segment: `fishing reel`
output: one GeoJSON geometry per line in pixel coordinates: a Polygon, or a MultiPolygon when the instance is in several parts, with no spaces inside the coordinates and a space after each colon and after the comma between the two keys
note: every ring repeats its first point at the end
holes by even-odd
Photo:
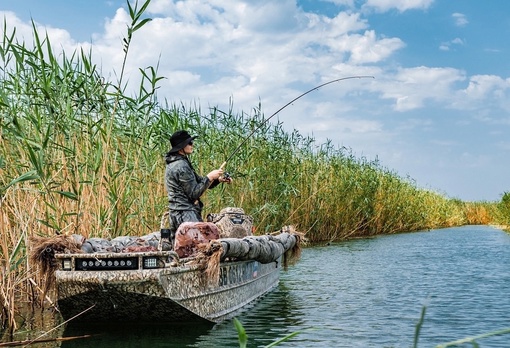
{"type": "MultiPolygon", "coordinates": [[[[230,178],[231,180],[231,176],[228,172],[224,171],[222,175],[220,177],[220,181],[229,181],[230,178]]],[[[227,162],[223,162],[221,166],[220,165],[220,170],[222,170],[224,169],[227,162]]]]}
{"type": "Polygon", "coordinates": [[[230,174],[228,172],[224,172],[221,176],[220,179],[223,181],[227,181],[232,178],[230,174]]]}

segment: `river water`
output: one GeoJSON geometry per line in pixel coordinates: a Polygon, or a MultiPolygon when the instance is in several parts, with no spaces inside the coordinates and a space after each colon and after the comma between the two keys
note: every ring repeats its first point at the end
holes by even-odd
{"type": "MultiPolygon", "coordinates": [[[[416,328],[423,308],[426,310],[417,347],[434,347],[439,344],[510,327],[510,234],[488,226],[466,226],[462,227],[377,237],[312,247],[304,249],[300,261],[281,274],[280,286],[237,317],[248,334],[248,347],[263,347],[293,332],[299,332],[295,337],[282,343],[277,347],[412,347],[416,328]]],[[[79,339],[58,343],[66,347],[240,347],[233,322],[229,320],[216,325],[172,325],[155,323],[151,326],[125,325],[118,327],[101,326],[67,327],[62,335],[67,336],[94,334],[91,338],[79,339]]],[[[476,340],[481,347],[510,347],[510,334],[476,340]]]]}

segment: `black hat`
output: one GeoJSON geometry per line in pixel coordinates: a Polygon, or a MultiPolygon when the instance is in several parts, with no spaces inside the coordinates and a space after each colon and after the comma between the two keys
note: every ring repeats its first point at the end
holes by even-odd
{"type": "Polygon", "coordinates": [[[194,140],[198,136],[191,137],[189,133],[187,131],[183,130],[179,130],[172,134],[170,138],[170,142],[172,146],[171,151],[170,149],[169,153],[173,153],[177,152],[187,146],[190,142],[194,140]]]}

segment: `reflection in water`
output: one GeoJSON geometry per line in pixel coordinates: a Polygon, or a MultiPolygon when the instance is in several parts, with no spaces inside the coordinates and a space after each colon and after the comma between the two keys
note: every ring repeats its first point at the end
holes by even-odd
{"type": "Polygon", "coordinates": [[[151,347],[185,347],[192,346],[196,341],[198,336],[203,333],[207,333],[211,328],[213,324],[203,323],[181,323],[177,324],[159,323],[150,324],[126,323],[113,325],[108,323],[88,324],[79,323],[67,326],[64,332],[64,337],[70,337],[86,335],[92,335],[92,337],[62,342],[61,347],[71,348],[88,347],[102,348],[103,347],[121,348],[130,347],[136,348],[151,347]]]}
{"type": "Polygon", "coordinates": [[[33,307],[28,305],[22,306],[21,315],[17,319],[20,330],[16,331],[12,337],[7,330],[0,337],[0,342],[4,343],[11,342],[25,342],[47,340],[51,342],[45,342],[37,343],[37,348],[52,348],[56,346],[54,339],[63,336],[64,327],[59,325],[62,323],[62,319],[53,308],[47,308],[43,310],[38,307],[33,307]]]}
{"type": "MultiPolygon", "coordinates": [[[[248,338],[249,346],[265,346],[285,336],[294,331],[294,329],[302,325],[302,319],[305,315],[300,309],[300,302],[295,299],[288,291],[284,284],[280,283],[278,287],[258,301],[250,308],[246,308],[237,318],[243,326],[247,334],[248,338]]],[[[234,327],[232,320],[228,320],[217,325],[209,332],[205,335],[201,335],[193,347],[239,347],[237,332],[234,327]]]]}
{"type": "MultiPolygon", "coordinates": [[[[69,337],[88,335],[93,337],[62,342],[62,346],[67,348],[90,347],[100,348],[105,347],[209,347],[239,347],[238,336],[232,320],[227,320],[219,324],[198,323],[166,324],[162,323],[148,324],[140,324],[134,323],[118,325],[109,325],[104,323],[92,324],[88,323],[70,324],[66,327],[63,337],[69,337]]],[[[247,333],[250,345],[265,346],[287,335],[303,325],[304,313],[300,309],[300,302],[289,293],[284,284],[280,284],[277,288],[252,305],[237,316],[247,333]]]]}

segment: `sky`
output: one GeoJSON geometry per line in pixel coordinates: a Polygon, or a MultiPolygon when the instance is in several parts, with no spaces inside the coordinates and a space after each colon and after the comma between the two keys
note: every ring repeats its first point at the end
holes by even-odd
{"type": "MultiPolygon", "coordinates": [[[[409,178],[420,188],[465,201],[500,201],[503,193],[510,192],[510,27],[510,0],[264,0],[152,0],[145,14],[153,20],[134,34],[128,57],[126,75],[134,92],[140,75],[139,69],[153,66],[164,79],[159,82],[158,100],[185,105],[200,105],[204,114],[211,106],[226,110],[232,99],[235,111],[249,113],[261,103],[264,114],[268,116],[299,95],[327,81],[350,76],[371,76],[375,78],[350,79],[331,84],[312,92],[281,111],[271,122],[281,122],[287,131],[298,130],[302,135],[315,137],[317,146],[329,140],[336,146],[349,148],[356,157],[379,161],[380,165],[404,178],[409,178]]],[[[126,1],[112,0],[0,0],[0,12],[9,34],[15,26],[17,38],[29,45],[32,39],[32,20],[40,33],[47,33],[55,52],[65,51],[68,55],[81,47],[92,52],[92,59],[106,78],[115,81],[121,69],[123,56],[122,45],[129,19],[126,1]]]]}

